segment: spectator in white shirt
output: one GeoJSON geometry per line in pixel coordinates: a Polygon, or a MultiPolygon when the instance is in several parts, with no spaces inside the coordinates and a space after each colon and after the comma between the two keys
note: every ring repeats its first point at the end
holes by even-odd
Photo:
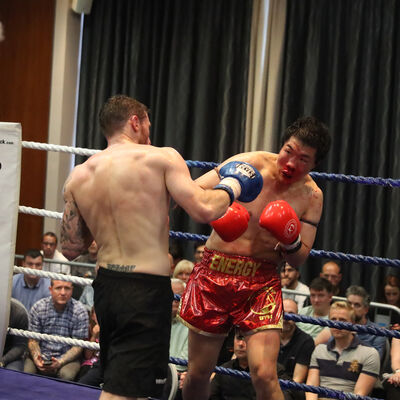
{"type": "MultiPolygon", "coordinates": [[[[57,249],[58,240],[56,234],[52,232],[47,232],[43,235],[42,242],[42,253],[45,258],[54,260],[59,261],[69,261],[57,249]]],[[[43,262],[43,270],[52,272],[57,273],[61,273],[69,275],[71,274],[71,267],[66,264],[53,263],[47,262],[43,262]]]]}

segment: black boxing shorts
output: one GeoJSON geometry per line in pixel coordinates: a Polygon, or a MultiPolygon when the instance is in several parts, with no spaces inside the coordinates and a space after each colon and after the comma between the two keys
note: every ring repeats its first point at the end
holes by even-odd
{"type": "Polygon", "coordinates": [[[171,314],[173,295],[169,277],[140,273],[130,273],[114,271],[103,268],[99,268],[97,276],[93,283],[95,309],[100,328],[100,362],[104,379],[104,391],[120,396],[133,397],[160,397],[167,377],[171,323],[171,314]]]}
{"type": "Polygon", "coordinates": [[[199,333],[210,336],[226,336],[233,325],[237,326],[243,334],[250,334],[265,329],[282,328],[283,310],[280,278],[277,273],[277,266],[267,260],[258,259],[236,255],[226,254],[205,248],[203,257],[201,262],[197,264],[191,274],[179,307],[179,319],[191,329],[199,333]]]}

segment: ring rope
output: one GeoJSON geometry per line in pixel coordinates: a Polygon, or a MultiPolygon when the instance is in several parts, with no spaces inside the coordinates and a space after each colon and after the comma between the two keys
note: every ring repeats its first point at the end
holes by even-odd
{"type": "Polygon", "coordinates": [[[14,272],[19,273],[23,273],[37,276],[44,277],[56,280],[66,281],[74,283],[83,286],[87,286],[92,284],[92,280],[87,278],[80,277],[47,271],[33,269],[24,267],[14,266],[14,272]]]}
{"type": "MultiPolygon", "coordinates": [[[[43,262],[53,264],[60,264],[74,266],[90,268],[95,268],[96,264],[94,263],[88,263],[71,261],[55,260],[56,259],[43,258],[43,262]]],[[[14,258],[15,257],[17,259],[24,259],[24,256],[22,255],[15,254],[14,258]]]]}
{"type": "MultiPolygon", "coordinates": [[[[317,318],[296,314],[290,314],[284,313],[284,319],[296,322],[302,322],[327,327],[331,327],[339,329],[344,329],[361,333],[369,333],[378,336],[400,338],[400,331],[383,328],[379,328],[374,326],[354,324],[346,322],[334,321],[327,319],[317,318]]],[[[90,279],[44,271],[22,267],[14,266],[14,271],[18,273],[25,273],[59,280],[72,282],[82,286],[91,285],[93,281],[90,279]]],[[[180,296],[176,294],[174,296],[174,300],[180,301],[180,296]]]]}
{"type": "MultiPolygon", "coordinates": [[[[355,183],[367,185],[375,185],[389,187],[400,187],[400,179],[368,177],[340,174],[325,173],[315,172],[311,172],[310,175],[314,178],[320,178],[332,181],[347,183],[355,183]]],[[[90,156],[101,151],[99,150],[74,147],[27,141],[22,141],[21,144],[23,148],[60,152],[64,152],[79,155],[90,156]]],[[[186,160],[188,167],[195,167],[205,169],[212,169],[219,165],[219,163],[198,161],[186,160]]]]}
{"type": "MultiPolygon", "coordinates": [[[[320,257],[345,261],[349,262],[352,261],[383,266],[400,267],[400,259],[391,259],[378,257],[358,255],[336,252],[312,249],[310,252],[310,256],[315,257],[320,257]]],[[[23,206],[19,206],[19,212],[33,215],[42,216],[53,218],[62,219],[62,213],[49,211],[46,210],[23,206]]],[[[206,241],[209,236],[175,231],[170,231],[170,237],[174,239],[178,239],[198,241],[206,241]]]]}
{"type": "MultiPolygon", "coordinates": [[[[316,393],[325,397],[343,399],[360,400],[375,399],[370,397],[357,395],[353,393],[347,392],[342,392],[330,389],[323,387],[317,387],[309,385],[297,383],[293,381],[279,379],[280,385],[282,389],[292,389],[316,393]]],[[[244,379],[252,379],[249,373],[245,371],[234,370],[218,366],[213,371],[223,374],[238,377],[244,379]]],[[[170,357],[170,362],[179,365],[184,366],[188,365],[188,361],[178,358],[170,357]]]]}
{"type": "MultiPolygon", "coordinates": [[[[89,349],[94,350],[100,350],[100,345],[95,342],[91,342],[83,340],[68,338],[56,335],[43,334],[35,332],[12,328],[8,328],[8,333],[15,336],[23,337],[41,341],[56,342],[89,349]]],[[[308,385],[300,384],[291,381],[279,380],[282,389],[290,389],[301,390],[319,394],[330,398],[366,400],[373,399],[369,397],[364,397],[348,393],[341,392],[322,387],[316,387],[308,385]]],[[[214,370],[216,372],[246,379],[250,379],[250,374],[243,371],[239,371],[217,366],[214,370]]],[[[173,357],[169,357],[169,361],[178,365],[187,366],[188,362],[185,360],[173,357]]]]}
{"type": "Polygon", "coordinates": [[[91,342],[84,340],[69,338],[57,335],[52,335],[40,333],[18,329],[12,328],[8,328],[7,333],[15,336],[38,340],[41,341],[46,341],[50,342],[68,344],[68,345],[77,346],[93,350],[100,350],[99,344],[95,342],[91,342]]]}
{"type": "MultiPolygon", "coordinates": [[[[60,343],[76,346],[92,350],[100,350],[100,346],[98,343],[55,335],[43,334],[35,332],[12,328],[8,328],[8,333],[15,336],[44,341],[60,343]]],[[[373,400],[373,398],[366,396],[359,396],[351,393],[341,392],[322,387],[316,387],[280,379],[279,381],[282,389],[290,389],[306,391],[319,394],[325,397],[332,398],[356,400],[373,400]]],[[[251,379],[249,373],[245,372],[217,366],[214,370],[215,372],[227,375],[239,377],[243,379],[251,379]]],[[[169,361],[175,364],[184,366],[188,366],[188,361],[170,356],[169,361]]]]}

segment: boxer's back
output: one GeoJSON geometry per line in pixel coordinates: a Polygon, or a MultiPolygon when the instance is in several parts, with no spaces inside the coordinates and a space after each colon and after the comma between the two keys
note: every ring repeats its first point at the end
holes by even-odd
{"type": "Polygon", "coordinates": [[[70,183],[72,193],[81,214],[99,246],[98,263],[102,267],[111,264],[124,266],[127,272],[141,272],[165,275],[169,275],[170,269],[167,256],[168,248],[168,221],[169,199],[164,177],[166,162],[162,149],[150,146],[123,143],[114,145],[97,154],[73,171],[70,183]]]}

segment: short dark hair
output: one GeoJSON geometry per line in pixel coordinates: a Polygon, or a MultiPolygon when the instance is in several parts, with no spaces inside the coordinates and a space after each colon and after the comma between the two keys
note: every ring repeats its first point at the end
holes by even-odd
{"type": "Polygon", "coordinates": [[[42,237],[42,240],[45,236],[49,236],[55,238],[56,242],[56,246],[58,244],[58,240],[57,235],[53,232],[49,231],[45,233],[44,233],[42,237]]]}
{"type": "Polygon", "coordinates": [[[317,291],[321,291],[325,290],[329,293],[333,293],[333,287],[332,283],[328,280],[324,278],[320,277],[315,277],[311,282],[309,288],[317,291]]]}
{"type": "Polygon", "coordinates": [[[37,249],[35,249],[31,248],[33,249],[28,249],[24,254],[23,259],[25,262],[26,258],[26,257],[30,257],[34,259],[38,257],[41,257],[43,261],[43,254],[37,249]]]}
{"type": "Polygon", "coordinates": [[[371,301],[370,296],[366,290],[361,286],[353,285],[349,287],[348,287],[346,291],[346,297],[348,297],[350,295],[356,295],[362,297],[364,306],[369,306],[371,301]]]}
{"type": "Polygon", "coordinates": [[[316,149],[315,161],[317,165],[326,155],[329,150],[331,143],[331,138],[327,126],[314,117],[310,116],[300,118],[287,127],[282,137],[282,145],[284,145],[292,136],[298,139],[306,145],[316,149]]]}
{"type": "Polygon", "coordinates": [[[145,105],[130,97],[123,95],[115,95],[108,99],[102,107],[99,114],[99,122],[104,136],[107,138],[111,137],[116,131],[120,130],[132,115],[136,115],[140,119],[144,118],[149,111],[149,110],[145,105]]]}
{"type": "Polygon", "coordinates": [[[204,241],[197,241],[195,242],[194,243],[194,249],[195,251],[198,247],[202,246],[205,246],[206,242],[204,241]]]}

